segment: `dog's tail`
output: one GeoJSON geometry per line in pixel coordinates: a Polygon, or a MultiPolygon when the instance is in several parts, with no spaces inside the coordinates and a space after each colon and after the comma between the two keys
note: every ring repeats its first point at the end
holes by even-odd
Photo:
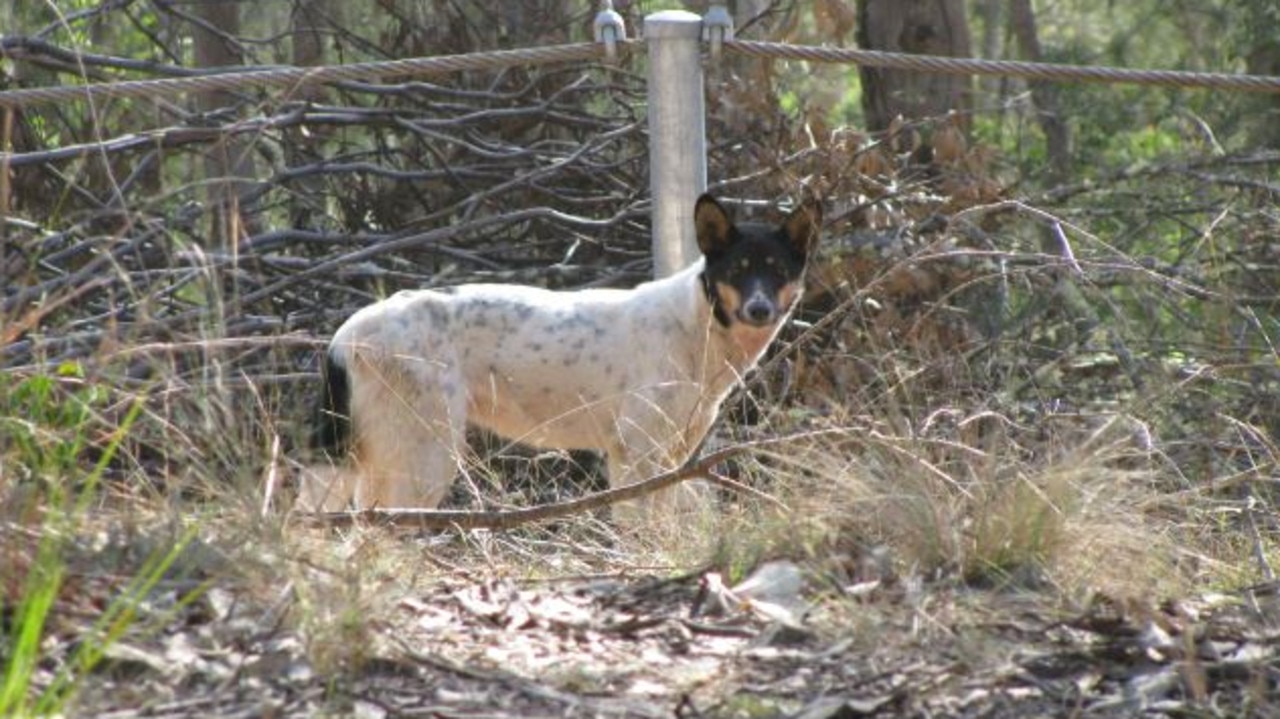
{"type": "Polygon", "coordinates": [[[311,439],[311,449],[325,453],[335,460],[343,457],[349,449],[352,435],[351,408],[351,396],[347,369],[342,365],[331,351],[327,351],[321,368],[322,392],[311,439]]]}

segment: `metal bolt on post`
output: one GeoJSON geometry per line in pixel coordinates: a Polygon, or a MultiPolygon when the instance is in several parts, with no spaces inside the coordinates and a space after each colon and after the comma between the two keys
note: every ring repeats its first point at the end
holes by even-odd
{"type": "Polygon", "coordinates": [[[724,4],[715,3],[709,8],[703,20],[703,39],[709,43],[711,60],[713,64],[718,65],[722,58],[724,42],[734,40],[734,28],[733,19],[724,4]]]}
{"type": "Polygon", "coordinates": [[[612,0],[603,0],[600,9],[593,22],[593,33],[595,42],[604,44],[606,51],[606,63],[616,63],[618,58],[618,44],[626,40],[626,35],[624,19],[613,7],[612,0]]]}
{"type": "Polygon", "coordinates": [[[648,45],[649,67],[648,82],[653,253],[655,277],[668,276],[692,263],[699,255],[694,232],[693,211],[695,200],[706,189],[706,150],[702,69],[700,59],[701,17],[692,13],[675,10],[649,14],[644,21],[644,36],[648,45]]]}

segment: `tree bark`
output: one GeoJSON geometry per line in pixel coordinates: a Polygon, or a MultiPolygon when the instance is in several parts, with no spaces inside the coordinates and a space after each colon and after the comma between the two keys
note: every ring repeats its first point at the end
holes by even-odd
{"type": "MultiPolygon", "coordinates": [[[[1280,95],[1260,95],[1250,102],[1256,109],[1249,125],[1249,135],[1252,144],[1262,148],[1280,148],[1280,95]]],[[[1255,75],[1280,76],[1280,41],[1271,36],[1259,38],[1245,57],[1247,73],[1255,75]]]]}
{"type": "MultiPolygon", "coordinates": [[[[234,247],[239,237],[247,233],[237,199],[246,182],[255,175],[248,143],[228,137],[215,145],[205,157],[204,165],[208,184],[206,200],[211,210],[207,239],[208,246],[224,249],[234,247]]],[[[201,68],[223,67],[243,64],[242,49],[237,40],[240,29],[239,3],[222,0],[206,0],[195,5],[194,14],[201,22],[192,25],[192,40],[195,65],[201,68]]],[[[234,93],[222,91],[209,91],[196,95],[197,107],[204,112],[220,111],[233,106],[236,101],[234,93]]]]}
{"type": "MultiPolygon", "coordinates": [[[[315,67],[326,63],[326,32],[341,24],[335,13],[341,10],[340,5],[332,0],[294,0],[290,20],[292,39],[292,63],[298,67],[315,67]]],[[[332,134],[332,128],[323,124],[284,131],[284,151],[286,160],[291,167],[300,167],[319,161],[324,154],[324,146],[332,134]]],[[[297,200],[289,204],[290,226],[294,228],[313,228],[325,212],[323,199],[326,183],[325,177],[318,175],[299,177],[295,184],[297,200]]],[[[330,94],[327,89],[319,85],[307,85],[296,88],[291,99],[314,104],[325,103],[330,94]]]]}
{"type": "MultiPolygon", "coordinates": [[[[971,56],[971,43],[963,0],[859,0],[857,36],[858,45],[864,49],[958,57],[971,56]]],[[[942,75],[859,67],[863,91],[863,106],[869,130],[883,132],[898,115],[908,119],[946,116],[949,111],[956,110],[966,117],[971,104],[971,78],[957,75],[942,75]]]]}
{"type": "MultiPolygon", "coordinates": [[[[330,24],[335,5],[331,0],[295,0],[291,13],[292,60],[294,65],[300,67],[313,67],[325,64],[325,54],[324,31],[330,24]]],[[[316,85],[308,85],[299,88],[295,95],[296,99],[316,102],[325,96],[324,87],[316,85]]]]}
{"type": "MultiPolygon", "coordinates": [[[[990,59],[1002,57],[1001,47],[1002,30],[1005,26],[1002,20],[1004,0],[979,0],[978,11],[983,20],[982,25],[981,56],[990,59]]],[[[1005,79],[997,76],[985,76],[978,81],[984,93],[998,98],[1005,79]]]]}
{"type": "MultiPolygon", "coordinates": [[[[1066,180],[1070,172],[1071,156],[1071,143],[1070,130],[1059,109],[1057,87],[1051,83],[1034,81],[1028,83],[1038,122],[1046,140],[1050,184],[1057,184],[1066,180]]],[[[1023,59],[1034,62],[1043,62],[1043,52],[1039,42],[1036,21],[1030,0],[1010,0],[1010,22],[1023,59]]]]}

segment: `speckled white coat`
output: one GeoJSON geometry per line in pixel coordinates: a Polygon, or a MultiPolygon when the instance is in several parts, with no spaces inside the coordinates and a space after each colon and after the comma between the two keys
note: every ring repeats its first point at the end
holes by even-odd
{"type": "MultiPolygon", "coordinates": [[[[717,323],[699,280],[703,260],[678,273],[628,290],[602,289],[562,292],[510,285],[466,285],[448,290],[404,291],[355,313],[337,332],[329,350],[349,374],[354,432],[353,472],[331,472],[304,489],[306,501],[315,508],[338,509],[353,498],[357,507],[434,507],[443,499],[460,465],[468,422],[516,441],[546,448],[598,450],[607,456],[610,484],[620,487],[682,464],[698,446],[734,383],[756,364],[783,322],[762,328],[735,323],[726,328],[717,323]]],[[[670,493],[653,501],[671,501],[670,493]]]]}

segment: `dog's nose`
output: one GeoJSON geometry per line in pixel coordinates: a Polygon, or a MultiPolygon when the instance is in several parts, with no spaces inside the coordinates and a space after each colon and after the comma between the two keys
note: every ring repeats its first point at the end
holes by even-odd
{"type": "Polygon", "coordinates": [[[761,298],[752,298],[743,308],[743,312],[744,318],[750,323],[758,326],[762,326],[771,323],[775,318],[776,314],[776,310],[773,304],[761,298]]]}

